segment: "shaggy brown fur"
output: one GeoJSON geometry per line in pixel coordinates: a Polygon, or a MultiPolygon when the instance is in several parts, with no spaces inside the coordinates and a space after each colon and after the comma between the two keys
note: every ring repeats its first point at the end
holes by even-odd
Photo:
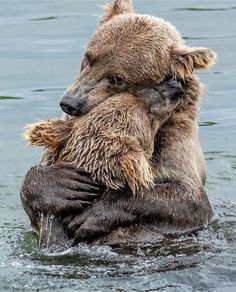
{"type": "Polygon", "coordinates": [[[153,184],[154,178],[150,163],[150,158],[152,155],[154,147],[154,138],[158,130],[177,106],[180,100],[182,90],[180,84],[174,81],[170,81],[159,86],[159,91],[155,90],[146,90],[142,98],[129,94],[118,94],[109,98],[95,108],[91,110],[89,114],[78,118],[73,118],[67,121],[57,120],[51,120],[34,124],[28,125],[25,133],[25,137],[31,145],[45,146],[46,150],[43,161],[47,166],[59,161],[76,163],[78,167],[91,174],[93,180],[102,183],[108,188],[117,190],[129,186],[134,193],[143,192],[145,188],[150,188],[153,184]]]}
{"type": "Polygon", "coordinates": [[[73,96],[84,101],[81,109],[81,113],[87,112],[109,96],[121,91],[135,91],[137,86],[148,87],[158,84],[171,77],[183,80],[194,80],[193,90],[198,90],[192,101],[187,94],[179,110],[188,112],[195,118],[199,105],[199,93],[200,84],[194,74],[194,69],[206,69],[214,63],[215,58],[215,54],[207,48],[190,48],[185,45],[180,35],[172,25],[162,19],[145,15],[131,14],[126,12],[117,14],[117,4],[121,8],[125,4],[125,8],[132,1],[116,1],[112,4],[109,4],[105,17],[106,21],[100,26],[91,39],[85,53],[80,75],[65,92],[65,97],[73,96]],[[116,84],[113,79],[119,77],[120,83],[116,84]],[[190,102],[194,106],[189,107],[190,102]]]}
{"type": "MultiPolygon", "coordinates": [[[[186,45],[180,35],[171,24],[159,18],[132,13],[132,3],[128,0],[117,0],[106,6],[106,13],[102,20],[102,24],[97,30],[91,39],[86,50],[81,73],[77,80],[65,91],[65,96],[76,96],[79,100],[82,96],[85,102],[81,109],[81,113],[87,112],[97,105],[96,93],[99,93],[99,99],[108,97],[120,90],[125,91],[134,91],[137,86],[148,88],[154,84],[158,84],[169,77],[180,79],[185,85],[185,94],[177,108],[157,133],[155,140],[155,148],[153,154],[153,163],[156,183],[153,189],[145,192],[145,196],[139,201],[136,196],[131,196],[127,200],[127,194],[122,198],[121,194],[117,195],[116,200],[109,198],[109,194],[72,221],[69,225],[69,230],[74,233],[77,241],[88,240],[92,242],[93,238],[98,238],[94,243],[135,242],[140,240],[139,235],[142,229],[143,224],[153,224],[162,231],[175,231],[195,229],[207,225],[212,218],[212,210],[204,190],[205,178],[205,162],[202,150],[198,140],[198,132],[196,118],[199,110],[202,92],[202,86],[195,74],[195,69],[206,69],[215,63],[216,54],[207,48],[191,48],[186,45]],[[118,76],[121,81],[119,86],[113,86],[111,81],[113,76],[118,76]],[[133,225],[142,224],[138,227],[133,225]]],[[[148,233],[141,238],[148,240],[148,233]]]]}
{"type": "MultiPolygon", "coordinates": [[[[139,87],[148,88],[160,83],[169,78],[176,78],[185,84],[185,93],[182,100],[168,120],[162,126],[155,137],[154,150],[152,157],[156,183],[152,189],[146,190],[144,196],[135,196],[128,192],[124,194],[113,190],[76,217],[70,223],[68,227],[78,241],[86,240],[98,243],[108,243],[134,241],[140,241],[140,230],[149,223],[150,229],[154,226],[163,232],[195,229],[207,225],[212,217],[212,210],[204,190],[205,178],[205,162],[201,147],[198,141],[198,134],[196,118],[199,110],[202,86],[195,74],[195,69],[205,69],[214,64],[215,54],[207,48],[191,48],[186,45],[180,35],[172,25],[160,18],[132,13],[132,0],[117,0],[107,5],[105,14],[98,29],[92,37],[87,47],[79,76],[66,91],[63,99],[72,98],[81,103],[80,108],[80,114],[84,114],[90,111],[103,101],[119,92],[135,92],[139,87]]],[[[36,207],[31,205],[30,194],[28,199],[23,199],[31,212],[36,207]]],[[[27,177],[37,178],[37,170],[32,170],[27,177]]],[[[147,240],[149,231],[142,235],[143,241],[147,240]]],[[[23,189],[24,198],[27,197],[27,188],[23,189]]],[[[38,209],[42,205],[38,202],[38,209]]],[[[37,220],[32,215],[32,220],[37,220]]]]}
{"type": "Polygon", "coordinates": [[[181,102],[156,137],[154,158],[156,162],[158,180],[162,181],[166,179],[185,181],[194,189],[195,181],[199,181],[197,188],[203,184],[201,178],[205,177],[204,158],[198,142],[196,118],[200,105],[200,98],[202,94],[202,86],[195,74],[194,69],[205,69],[214,64],[216,54],[207,48],[191,48],[187,47],[180,35],[172,25],[160,18],[132,13],[132,0],[117,0],[106,6],[106,12],[102,20],[102,24],[97,30],[91,39],[86,50],[84,59],[82,63],[81,73],[77,80],[66,90],[64,98],[73,97],[83,101],[80,111],[82,115],[88,112],[100,103],[118,92],[136,92],[138,88],[148,88],[156,85],[171,77],[181,80],[185,85],[185,93],[181,102]],[[119,78],[119,84],[114,83],[114,78],[119,78]]]}

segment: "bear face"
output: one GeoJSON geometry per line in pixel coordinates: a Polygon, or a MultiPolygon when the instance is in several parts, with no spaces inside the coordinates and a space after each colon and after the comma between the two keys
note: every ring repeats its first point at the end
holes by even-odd
{"type": "Polygon", "coordinates": [[[89,112],[89,114],[72,118],[66,121],[58,120],[50,120],[45,122],[41,122],[28,126],[25,135],[30,145],[46,146],[43,162],[47,165],[60,161],[74,163],[79,167],[90,174],[95,181],[102,183],[109,189],[116,189],[124,188],[128,185],[133,192],[135,193],[151,186],[154,179],[151,166],[150,161],[154,148],[154,138],[157,131],[175,109],[181,99],[183,92],[181,85],[177,81],[171,80],[160,85],[155,88],[141,89],[138,96],[132,94],[122,93],[117,94],[107,99],[89,112]]]}
{"type": "Polygon", "coordinates": [[[182,81],[193,75],[194,69],[205,69],[215,62],[215,54],[207,48],[190,48],[185,45],[183,40],[175,28],[167,22],[159,18],[145,15],[141,15],[132,13],[132,1],[128,0],[117,0],[112,3],[105,6],[106,12],[102,19],[101,24],[91,39],[86,50],[82,63],[80,76],[73,82],[66,91],[61,103],[62,110],[71,115],[76,115],[85,114],[97,105],[116,93],[123,92],[132,92],[137,94],[140,88],[154,87],[168,78],[178,79],[182,81]]]}

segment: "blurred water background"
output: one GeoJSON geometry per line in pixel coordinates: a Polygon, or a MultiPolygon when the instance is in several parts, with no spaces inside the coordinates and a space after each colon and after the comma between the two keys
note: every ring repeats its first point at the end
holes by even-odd
{"type": "Polygon", "coordinates": [[[200,77],[207,87],[199,119],[200,140],[206,156],[208,172],[206,189],[215,212],[215,217],[210,230],[201,231],[198,236],[186,237],[165,241],[156,246],[143,249],[122,249],[112,250],[107,247],[97,247],[81,246],[79,252],[69,251],[64,254],[46,254],[38,251],[36,240],[30,231],[28,219],[22,209],[19,197],[20,184],[26,171],[40,160],[40,151],[33,149],[27,149],[21,135],[23,127],[26,123],[49,117],[56,117],[60,115],[59,102],[64,90],[79,72],[81,57],[88,40],[95,29],[98,15],[102,12],[98,5],[103,1],[85,0],[0,0],[0,194],[0,291],[114,291],[236,291],[236,81],[236,4],[234,0],[215,1],[211,0],[198,1],[188,0],[183,1],[171,0],[134,0],[135,11],[162,17],[174,24],[180,30],[188,45],[209,47],[218,53],[218,63],[211,71],[200,73],[200,77]]]}

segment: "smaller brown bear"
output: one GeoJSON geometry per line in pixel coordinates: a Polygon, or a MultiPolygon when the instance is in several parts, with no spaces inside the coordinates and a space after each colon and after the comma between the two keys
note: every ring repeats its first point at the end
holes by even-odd
{"type": "Polygon", "coordinates": [[[150,161],[154,148],[154,139],[157,131],[175,109],[180,102],[183,91],[181,84],[174,80],[170,80],[158,86],[146,89],[136,89],[136,93],[119,93],[103,101],[89,112],[89,114],[79,117],[74,117],[66,121],[59,120],[50,120],[28,125],[24,134],[30,145],[46,146],[42,164],[51,165],[58,161],[69,162],[75,163],[82,169],[91,174],[93,180],[103,184],[108,188],[117,190],[129,186],[134,193],[141,191],[153,185],[154,177],[150,161]]]}

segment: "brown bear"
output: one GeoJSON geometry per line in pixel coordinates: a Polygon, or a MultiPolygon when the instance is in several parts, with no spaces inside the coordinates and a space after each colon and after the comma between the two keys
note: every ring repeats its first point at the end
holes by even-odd
{"type": "Polygon", "coordinates": [[[24,135],[29,145],[46,146],[43,160],[44,164],[50,165],[60,161],[75,163],[78,167],[91,174],[92,179],[102,184],[109,189],[119,190],[128,186],[133,193],[143,192],[145,188],[150,188],[154,182],[154,177],[151,166],[150,161],[154,148],[154,138],[158,130],[174,110],[180,101],[183,91],[181,85],[177,82],[173,80],[165,83],[159,86],[155,89],[143,90],[139,92],[139,96],[126,93],[120,93],[109,98],[104,101],[100,99],[100,104],[90,111],[89,114],[72,118],[66,121],[59,120],[49,120],[27,125],[24,135]]]}
{"type": "MultiPolygon", "coordinates": [[[[99,103],[99,98],[104,99],[121,92],[133,92],[137,88],[149,88],[161,83],[167,79],[177,79],[184,85],[185,93],[180,103],[169,118],[158,131],[154,141],[154,149],[152,157],[152,163],[155,170],[155,186],[145,191],[143,196],[138,196],[130,191],[109,191],[81,214],[81,208],[73,218],[65,218],[66,230],[70,231],[76,242],[85,240],[95,243],[135,242],[148,241],[150,237],[154,239],[162,232],[176,232],[197,229],[207,225],[212,217],[212,210],[204,190],[205,178],[205,166],[204,157],[198,139],[196,118],[199,109],[202,86],[195,74],[194,69],[206,69],[215,62],[215,54],[207,48],[193,48],[187,47],[180,35],[173,26],[160,18],[132,13],[132,0],[116,0],[106,6],[106,12],[99,27],[91,39],[86,50],[79,77],[66,91],[61,103],[62,109],[70,115],[79,115],[87,113],[99,103]]],[[[70,213],[71,206],[64,200],[56,187],[58,167],[46,168],[34,167],[28,172],[21,190],[22,202],[33,224],[37,221],[36,210],[59,213],[70,213]],[[45,185],[51,188],[52,196],[50,205],[46,197],[45,185]],[[52,174],[51,180],[47,182],[45,173],[52,174]],[[35,180],[41,181],[35,184],[35,180]]],[[[63,171],[63,176],[67,176],[67,171],[63,171]]]]}

